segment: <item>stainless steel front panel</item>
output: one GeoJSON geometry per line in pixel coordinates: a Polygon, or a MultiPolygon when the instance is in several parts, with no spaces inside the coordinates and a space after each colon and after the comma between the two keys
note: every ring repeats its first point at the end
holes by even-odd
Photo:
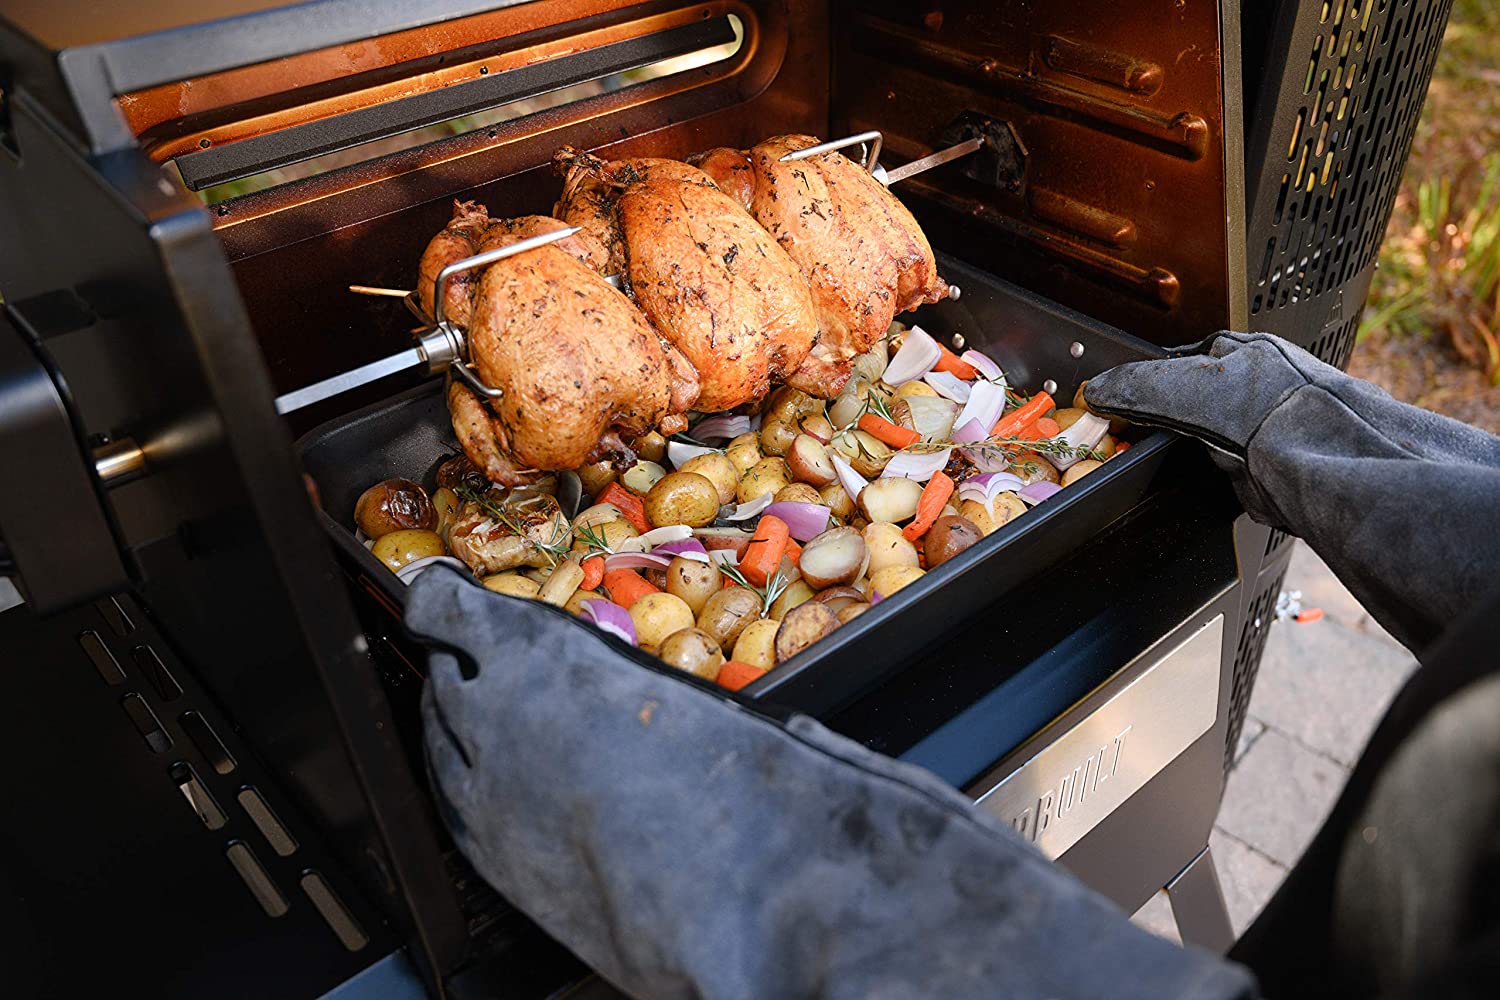
{"type": "Polygon", "coordinates": [[[1036,844],[1050,859],[1059,857],[1212,727],[1216,718],[1222,654],[1223,616],[1219,614],[1169,651],[1150,650],[1121,673],[1134,678],[1075,723],[1061,720],[1067,731],[1038,748],[1029,745],[996,767],[970,790],[980,804],[1036,844]],[[1150,665],[1137,670],[1142,659],[1150,665]]]}

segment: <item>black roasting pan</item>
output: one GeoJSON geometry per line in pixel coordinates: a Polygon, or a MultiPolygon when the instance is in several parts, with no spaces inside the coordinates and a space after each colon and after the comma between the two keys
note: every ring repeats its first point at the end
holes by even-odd
{"type": "MultiPolygon", "coordinates": [[[[856,699],[1009,592],[1028,583],[1142,501],[1161,465],[1172,435],[1151,433],[1104,467],[1013,521],[745,689],[745,694],[821,716],[856,699]]],[[[966,346],[984,350],[1002,366],[1011,384],[1031,392],[1054,380],[1059,403],[1068,405],[1079,382],[1120,363],[1162,356],[1163,350],[940,254],[943,275],[963,290],[960,298],[920,309],[909,319],[946,344],[958,335],[966,346]]],[[[317,483],[324,510],[323,523],[336,545],[390,609],[401,607],[405,587],[354,538],[352,516],[356,499],[371,484],[396,475],[427,483],[438,461],[458,451],[449,423],[440,380],[434,381],[314,428],[297,442],[304,467],[317,483]]]]}

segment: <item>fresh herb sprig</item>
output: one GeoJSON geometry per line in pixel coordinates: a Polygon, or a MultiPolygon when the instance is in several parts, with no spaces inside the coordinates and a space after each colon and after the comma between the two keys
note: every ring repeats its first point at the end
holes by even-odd
{"type": "Polygon", "coordinates": [[[761,619],[766,618],[773,603],[787,589],[791,581],[786,579],[779,568],[768,581],[764,588],[757,587],[750,582],[737,567],[724,563],[717,563],[717,567],[722,574],[736,584],[752,591],[761,599],[762,604],[761,619]]]}
{"type": "Polygon", "coordinates": [[[901,450],[913,454],[931,454],[954,448],[1009,456],[1013,457],[1023,452],[1031,452],[1048,457],[1068,459],[1091,458],[1102,461],[1104,457],[1102,451],[1072,445],[1060,439],[1029,439],[1013,437],[996,437],[973,443],[959,444],[949,441],[919,442],[901,450]]]}
{"type": "Polygon", "coordinates": [[[614,554],[614,550],[609,545],[606,539],[594,530],[594,525],[574,526],[579,540],[585,545],[588,551],[608,555],[614,554]]]}

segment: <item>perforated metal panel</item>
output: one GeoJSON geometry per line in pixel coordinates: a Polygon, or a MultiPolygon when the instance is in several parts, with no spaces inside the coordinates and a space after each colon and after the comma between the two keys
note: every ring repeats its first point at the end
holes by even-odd
{"type": "Polygon", "coordinates": [[[1451,5],[1449,0],[1283,0],[1271,35],[1254,119],[1246,123],[1250,203],[1247,223],[1249,298],[1252,328],[1280,334],[1341,368],[1347,365],[1365,295],[1405,165],[1451,5]]]}
{"type": "Polygon", "coordinates": [[[1261,587],[1242,624],[1237,646],[1232,684],[1230,710],[1225,750],[1225,770],[1231,766],[1235,749],[1247,714],[1256,675],[1285,575],[1285,569],[1268,578],[1262,578],[1261,587]]]}

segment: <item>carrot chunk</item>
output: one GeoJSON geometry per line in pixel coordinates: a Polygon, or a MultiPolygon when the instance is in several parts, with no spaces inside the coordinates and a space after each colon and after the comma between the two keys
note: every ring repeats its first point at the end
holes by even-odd
{"type": "Polygon", "coordinates": [[[915,519],[903,529],[903,536],[909,541],[914,543],[932,527],[956,489],[952,479],[943,472],[938,470],[925,486],[919,499],[915,519]]]}
{"type": "Polygon", "coordinates": [[[976,380],[979,374],[978,369],[964,361],[946,347],[939,343],[941,355],[934,370],[951,373],[961,380],[970,381],[976,380]]]}
{"type": "Polygon", "coordinates": [[[604,573],[603,585],[613,602],[628,610],[637,600],[649,594],[659,592],[659,589],[639,575],[636,571],[627,569],[619,569],[604,573]]]}
{"type": "Polygon", "coordinates": [[[760,519],[753,537],[738,565],[740,572],[753,585],[763,587],[779,567],[791,539],[788,525],[778,517],[764,514],[760,519]]]}
{"type": "Polygon", "coordinates": [[[643,500],[630,492],[618,483],[610,483],[595,498],[595,503],[609,503],[621,510],[623,516],[642,534],[651,529],[646,517],[643,500]]]}
{"type": "Polygon", "coordinates": [[[600,555],[595,555],[584,559],[581,564],[584,575],[583,580],[579,585],[579,589],[586,590],[596,590],[599,586],[603,579],[605,562],[604,557],[600,555]]]}
{"type": "Polygon", "coordinates": [[[899,450],[921,440],[921,435],[916,431],[893,423],[875,414],[866,413],[859,418],[857,426],[891,447],[899,450]]]}
{"type": "Polygon", "coordinates": [[[716,683],[732,691],[737,691],[765,674],[765,670],[742,661],[728,660],[722,664],[716,677],[716,683]]]}
{"type": "Polygon", "coordinates": [[[1023,406],[1001,417],[992,430],[992,436],[1001,438],[1021,436],[1021,432],[1053,408],[1055,403],[1047,392],[1039,392],[1023,406]]]}

